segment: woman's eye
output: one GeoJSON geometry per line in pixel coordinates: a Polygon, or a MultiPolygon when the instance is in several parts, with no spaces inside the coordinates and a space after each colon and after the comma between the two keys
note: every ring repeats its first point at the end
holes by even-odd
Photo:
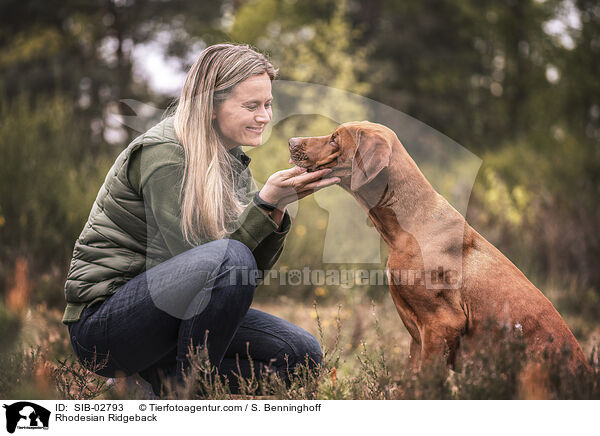
{"type": "MultiPolygon", "coordinates": [[[[249,105],[245,107],[251,111],[257,110],[259,106],[257,105],[249,105]]],[[[271,103],[265,103],[265,109],[270,109],[272,105],[271,103]]]]}

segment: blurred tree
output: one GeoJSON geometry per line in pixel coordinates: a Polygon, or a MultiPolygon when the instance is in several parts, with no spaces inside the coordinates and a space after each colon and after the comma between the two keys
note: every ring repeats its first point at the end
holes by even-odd
{"type": "Polygon", "coordinates": [[[164,107],[168,97],[155,95],[142,77],[135,74],[136,48],[144,44],[159,43],[166,47],[166,55],[177,56],[182,65],[188,62],[189,54],[197,55],[199,39],[209,44],[222,37],[220,29],[221,1],[209,3],[184,0],[107,0],[23,1],[5,0],[0,3],[0,145],[2,153],[0,166],[0,292],[13,274],[15,258],[23,255],[30,264],[29,273],[35,280],[38,299],[48,301],[39,291],[46,288],[62,304],[61,293],[55,293],[66,273],[74,241],[81,230],[97,192],[114,158],[128,142],[128,136],[137,136],[140,132],[125,132],[117,124],[118,146],[109,144],[110,116],[120,112],[119,99],[127,98],[151,102],[164,107]]]}
{"type": "Polygon", "coordinates": [[[221,16],[220,1],[208,3],[185,0],[105,0],[27,1],[6,0],[0,3],[0,86],[6,99],[12,100],[27,90],[32,99],[40,95],[63,95],[73,105],[78,122],[84,127],[88,141],[81,145],[83,155],[91,150],[96,155],[104,149],[109,112],[119,113],[119,99],[132,98],[147,101],[154,96],[144,81],[134,75],[134,53],[137,46],[161,37],[167,40],[167,54],[178,55],[183,63],[197,37],[201,37],[208,43],[220,34],[217,19],[221,16]]]}
{"type": "MultiPolygon", "coordinates": [[[[494,1],[462,0],[455,2],[372,0],[357,0],[335,4],[329,1],[279,2],[272,0],[236,2],[230,34],[234,40],[250,42],[269,52],[282,71],[282,78],[324,84],[363,94],[414,116],[484,157],[484,164],[472,204],[474,222],[522,267],[543,275],[579,274],[581,281],[600,284],[593,265],[600,243],[594,229],[599,217],[598,206],[599,148],[597,144],[600,109],[598,98],[598,8],[595,2],[582,0],[573,4],[559,0],[494,1]],[[564,14],[582,14],[582,28],[574,31],[574,48],[561,43],[561,36],[551,35],[548,26],[564,14]]],[[[287,125],[280,133],[282,141],[298,132],[322,134],[328,130],[322,119],[303,119],[287,125]]],[[[260,168],[272,168],[271,161],[260,158],[260,168]]],[[[304,246],[317,250],[320,246],[315,239],[304,246]]]]}
{"type": "MultiPolygon", "coordinates": [[[[97,192],[111,163],[107,158],[93,161],[89,158],[80,160],[77,150],[84,139],[82,130],[75,121],[72,107],[65,98],[37,97],[31,105],[27,94],[23,94],[10,102],[0,100],[0,136],[2,140],[2,158],[0,162],[0,292],[12,277],[16,261],[22,256],[29,264],[29,277],[37,286],[39,277],[47,273],[52,280],[61,280],[70,259],[73,243],[81,230],[97,192]]],[[[34,297],[42,299],[47,298],[36,292],[34,297]]]]}
{"type": "MultiPolygon", "coordinates": [[[[3,155],[0,164],[0,275],[9,276],[16,256],[27,255],[33,276],[52,269],[62,271],[103,177],[128,138],[122,137],[110,146],[110,113],[132,114],[117,103],[124,98],[139,100],[164,108],[172,98],[154,93],[136,67],[142,55],[137,49],[157,46],[187,69],[205,45],[229,40],[251,44],[269,53],[284,80],[307,82],[363,95],[401,110],[439,130],[485,159],[470,210],[475,224],[514,259],[537,259],[535,268],[541,275],[568,273],[599,287],[600,273],[594,263],[600,252],[596,227],[600,217],[600,81],[600,7],[593,0],[459,0],[454,2],[377,0],[223,0],[211,3],[186,0],[69,0],[27,1],[5,0],[0,3],[0,143],[3,155]],[[549,24],[567,13],[579,17],[580,23],[557,34],[549,32],[549,24]],[[571,44],[560,42],[565,35],[571,37],[571,44]]],[[[290,136],[326,134],[337,121],[317,115],[288,118],[274,128],[269,143],[253,152],[253,170],[260,183],[276,169],[288,166],[286,142],[290,136]]],[[[279,264],[318,265],[327,214],[312,197],[302,201],[289,247],[279,264]]],[[[335,112],[342,119],[366,119],[369,114],[348,100],[331,98],[313,113],[335,112]]],[[[309,102],[313,94],[315,88],[298,96],[309,102]]]]}
{"type": "MultiPolygon", "coordinates": [[[[564,115],[568,119],[570,126],[576,130],[579,136],[586,138],[596,144],[600,141],[600,80],[597,80],[600,76],[600,7],[597,1],[585,0],[577,0],[576,4],[581,23],[581,28],[570,30],[573,36],[575,47],[566,53],[564,68],[566,87],[566,106],[563,110],[564,115]]],[[[594,152],[599,153],[597,145],[594,152]]]]}
{"type": "Polygon", "coordinates": [[[567,3],[559,13],[576,18],[574,23],[563,32],[573,41],[561,51],[562,56],[558,65],[559,79],[557,86],[561,93],[559,98],[554,102],[558,115],[551,131],[554,138],[562,146],[549,149],[552,155],[549,161],[553,163],[553,172],[547,176],[554,201],[551,218],[555,220],[560,230],[551,250],[557,258],[551,266],[565,272],[586,284],[600,288],[600,270],[597,266],[597,260],[600,256],[600,238],[597,228],[600,217],[600,79],[600,7],[597,1],[579,0],[572,3],[567,3]]]}
{"type": "Polygon", "coordinates": [[[539,108],[536,98],[544,96],[550,99],[549,85],[545,78],[546,63],[552,49],[543,30],[543,23],[551,17],[558,1],[489,1],[463,0],[455,2],[418,1],[364,1],[358,0],[353,15],[356,24],[365,28],[363,43],[373,43],[374,51],[369,61],[373,73],[369,81],[372,85],[371,97],[405,112],[444,133],[475,152],[500,146],[504,141],[524,135],[547,120],[531,110],[539,108]]]}

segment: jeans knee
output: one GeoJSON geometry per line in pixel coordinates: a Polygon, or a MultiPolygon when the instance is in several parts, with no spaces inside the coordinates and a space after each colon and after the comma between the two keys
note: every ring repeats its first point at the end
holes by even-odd
{"type": "Polygon", "coordinates": [[[320,344],[316,338],[307,332],[297,337],[293,344],[290,344],[281,352],[287,355],[287,364],[290,368],[290,369],[298,365],[304,365],[310,368],[314,368],[322,363],[322,350],[320,344]]]}
{"type": "Polygon", "coordinates": [[[220,265],[219,275],[222,276],[221,284],[227,288],[229,292],[234,292],[236,301],[242,306],[249,306],[253,300],[256,283],[254,276],[257,268],[254,256],[248,247],[244,244],[236,240],[223,239],[215,242],[220,244],[220,251],[224,256],[220,265]]]}
{"type": "Polygon", "coordinates": [[[226,250],[226,261],[228,266],[251,270],[257,269],[257,266],[255,258],[251,250],[244,244],[236,240],[229,239],[225,239],[227,245],[226,250]]]}
{"type": "Polygon", "coordinates": [[[302,362],[304,363],[308,362],[309,367],[314,367],[320,365],[322,362],[322,350],[319,341],[313,336],[307,333],[305,340],[305,347],[302,356],[302,362]]]}
{"type": "Polygon", "coordinates": [[[257,282],[257,265],[253,254],[246,245],[236,240],[227,240],[226,254],[224,267],[229,270],[230,284],[239,286],[241,290],[246,289],[252,298],[257,282]]]}

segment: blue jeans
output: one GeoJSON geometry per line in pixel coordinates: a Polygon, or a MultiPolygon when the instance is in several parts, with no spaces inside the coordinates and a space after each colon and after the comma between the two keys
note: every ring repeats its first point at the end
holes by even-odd
{"type": "Polygon", "coordinates": [[[321,363],[321,349],[317,340],[310,334],[292,323],[255,309],[249,309],[254,295],[255,285],[249,272],[257,268],[253,254],[244,244],[237,241],[224,239],[207,243],[184,252],[136,276],[103,302],[87,307],[82,313],[80,320],[68,326],[74,352],[85,367],[104,377],[128,376],[137,373],[152,384],[155,395],[160,395],[162,375],[173,377],[181,383],[183,372],[189,368],[188,358],[189,346],[206,348],[211,365],[228,378],[233,393],[237,388],[235,373],[251,377],[249,357],[253,360],[256,375],[265,370],[277,371],[285,381],[289,382],[287,375],[296,365],[308,362],[313,367],[321,363]]]}

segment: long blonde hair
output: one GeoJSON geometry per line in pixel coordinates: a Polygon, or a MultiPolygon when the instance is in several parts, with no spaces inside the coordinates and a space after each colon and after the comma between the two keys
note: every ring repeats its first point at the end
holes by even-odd
{"type": "Polygon", "coordinates": [[[180,195],[183,234],[187,242],[194,245],[211,240],[220,239],[230,231],[229,225],[237,219],[247,203],[236,195],[233,174],[234,158],[223,145],[214,127],[213,114],[217,105],[226,99],[236,85],[250,77],[267,73],[272,81],[277,77],[277,71],[265,56],[246,45],[230,44],[217,44],[208,47],[202,51],[199,57],[189,70],[174,113],[174,125],[176,134],[185,151],[185,170],[180,195]]]}

